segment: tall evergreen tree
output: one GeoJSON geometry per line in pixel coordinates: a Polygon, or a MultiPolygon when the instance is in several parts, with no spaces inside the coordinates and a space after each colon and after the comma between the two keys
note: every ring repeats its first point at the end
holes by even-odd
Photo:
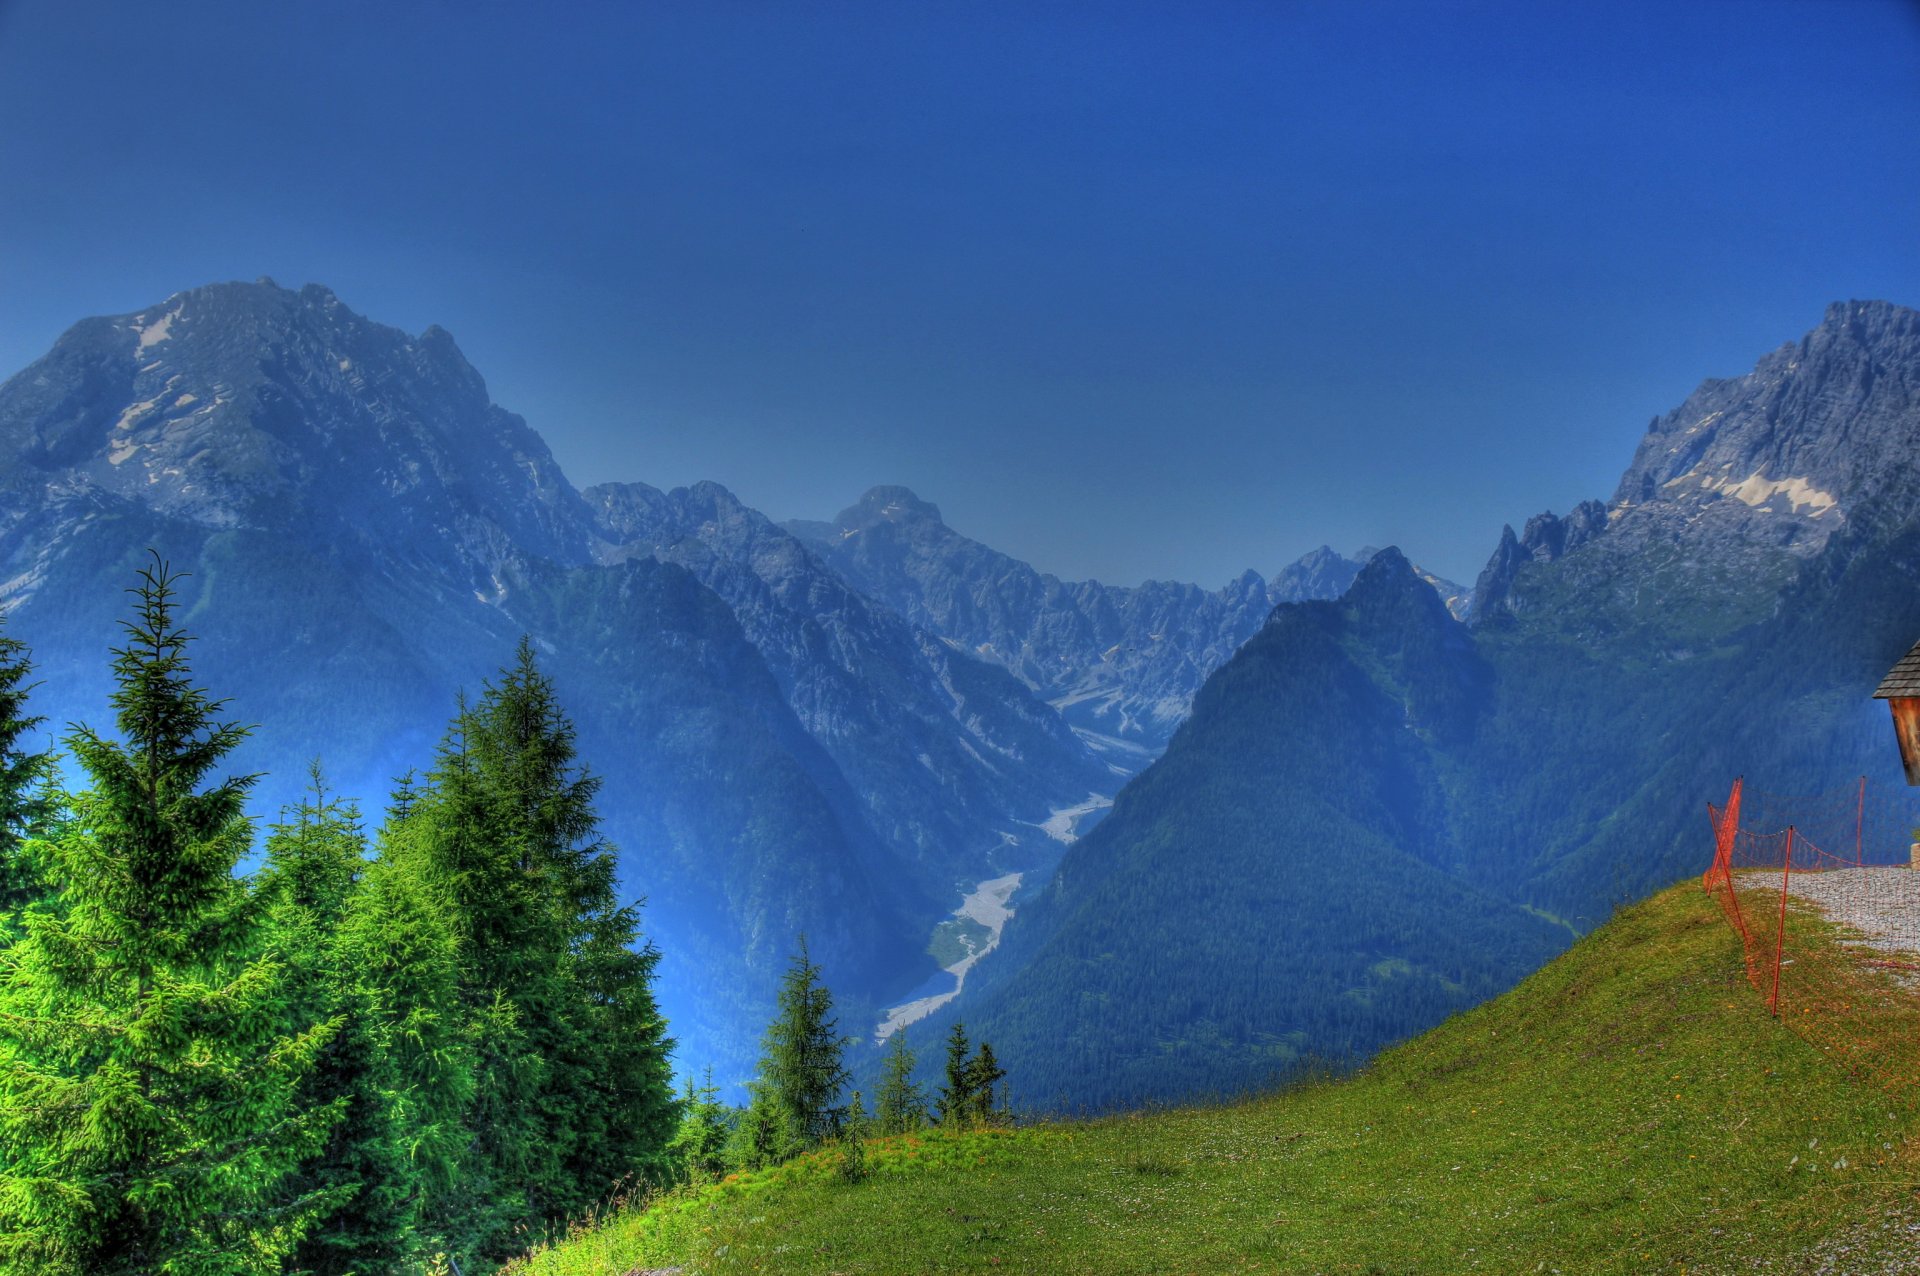
{"type": "MultiPolygon", "coordinates": [[[[320,1152],[292,1177],[290,1195],[321,1191],[336,1204],[315,1224],[293,1255],[293,1268],[315,1276],[394,1271],[417,1253],[424,1170],[435,1161],[422,1155],[420,1134],[404,1115],[436,1100],[429,1087],[445,1083],[437,1075],[409,1076],[402,1071],[411,1044],[428,1026],[419,1022],[395,1031],[411,1015],[445,1016],[451,1010],[452,948],[444,920],[417,908],[404,913],[404,926],[372,921],[397,903],[387,880],[369,897],[367,844],[356,807],[328,794],[316,762],[308,794],[269,831],[259,888],[268,902],[270,940],[288,969],[286,1011],[289,1024],[335,1021],[339,1026],[301,1087],[300,1102],[307,1107],[339,1106],[343,1113],[320,1152]],[[443,990],[439,1000],[415,990],[423,984],[443,990]]],[[[454,1098],[439,1095],[442,1108],[454,1098]]]]}
{"type": "Polygon", "coordinates": [[[261,902],[232,874],[252,836],[241,806],[251,778],[207,779],[246,732],[217,718],[220,705],[191,681],[186,636],[174,623],[173,577],[157,558],[141,575],[136,612],[113,664],[118,743],[80,726],[66,741],[93,786],[75,797],[72,819],[45,848],[59,893],[55,908],[28,912],[25,935],[5,956],[0,1012],[0,1272],[209,1276],[279,1271],[286,1252],[326,1201],[314,1193],[288,1199],[281,1190],[299,1162],[314,1151],[336,1114],[331,1108],[301,1109],[296,1093],[330,1034],[322,1027],[289,1032],[282,1027],[283,973],[277,960],[257,954],[261,902]]]}
{"type": "Polygon", "coordinates": [[[665,1149],[677,1126],[666,1031],[651,989],[658,952],[640,941],[637,911],[616,899],[612,849],[600,839],[593,801],[600,782],[578,764],[574,730],[524,639],[514,662],[474,707],[463,705],[425,787],[407,795],[403,843],[449,900],[460,949],[460,1002],[474,1050],[474,1092],[468,1122],[475,1135],[458,1177],[463,1202],[450,1206],[470,1223],[482,1257],[500,1257],[510,1230],[582,1214],[631,1176],[670,1174],[665,1149]]]}
{"type": "Polygon", "coordinates": [[[781,1158],[819,1146],[837,1134],[845,1116],[839,1099],[851,1075],[842,1062],[847,1038],[840,1037],[832,1011],[832,995],[821,981],[820,967],[812,962],[804,935],[779,987],[776,1018],[766,1032],[760,1074],[779,1119],[781,1158]]]}
{"type": "Polygon", "coordinates": [[[294,1197],[322,1190],[334,1204],[326,1215],[317,1220],[294,1254],[295,1269],[328,1276],[354,1269],[335,1260],[343,1248],[341,1230],[357,1230],[365,1216],[360,1177],[350,1152],[366,1141],[368,1124],[377,1121],[370,1077],[372,1063],[365,1038],[352,1021],[336,947],[349,900],[364,864],[365,840],[355,811],[327,795],[318,762],[310,764],[308,794],[268,829],[264,866],[255,883],[268,915],[263,937],[284,968],[282,1011],[284,1026],[332,1023],[333,1033],[295,1094],[301,1107],[338,1106],[342,1113],[319,1154],[290,1176],[284,1190],[294,1197]]]}
{"type": "MultiPolygon", "coordinates": [[[[26,849],[53,810],[47,792],[49,780],[48,753],[27,751],[24,740],[45,719],[27,714],[26,704],[30,689],[31,665],[26,645],[0,629],[0,943],[19,937],[19,912],[48,891],[42,867],[32,862],[26,849]]],[[[0,626],[4,625],[4,612],[0,612],[0,626]]]]}
{"type": "MultiPolygon", "coordinates": [[[[458,1003],[458,947],[446,897],[403,856],[393,855],[388,830],[382,836],[382,853],[366,870],[351,899],[335,949],[348,1017],[347,1031],[364,1042],[352,1060],[365,1060],[346,1134],[329,1146],[334,1163],[359,1188],[322,1227],[314,1242],[328,1243],[342,1270],[381,1272],[399,1269],[403,1261],[452,1248],[471,1249],[472,1232],[449,1226],[459,1167],[471,1139],[464,1121],[473,1091],[472,1051],[458,1003]]],[[[320,1259],[311,1243],[301,1255],[319,1271],[320,1259]]]]}
{"type": "Polygon", "coordinates": [[[494,833],[492,804],[469,743],[475,733],[473,708],[463,699],[424,784],[410,789],[405,814],[383,840],[400,876],[420,881],[444,900],[457,954],[455,1002],[460,1034],[470,1050],[472,1087],[462,1121],[468,1135],[449,1191],[435,1200],[428,1227],[447,1238],[449,1250],[465,1267],[505,1256],[510,1232],[533,1221],[532,1188],[551,1174],[551,1140],[540,1126],[538,1102],[546,1080],[547,1061],[527,1030],[528,1007],[558,1002],[560,948],[540,880],[521,866],[519,849],[494,833]]]}
{"type": "Polygon", "coordinates": [[[938,1123],[942,1126],[960,1126],[965,1124],[972,1112],[972,1073],[970,1068],[969,1041],[962,1021],[955,1021],[948,1037],[944,1085],[937,1093],[938,1123]]]}
{"type": "Polygon", "coordinates": [[[881,1084],[876,1094],[875,1123],[880,1135],[896,1135],[917,1130],[926,1119],[926,1103],[922,1088],[912,1076],[917,1060],[908,1042],[906,1028],[900,1028],[892,1034],[884,1060],[881,1084]]]}

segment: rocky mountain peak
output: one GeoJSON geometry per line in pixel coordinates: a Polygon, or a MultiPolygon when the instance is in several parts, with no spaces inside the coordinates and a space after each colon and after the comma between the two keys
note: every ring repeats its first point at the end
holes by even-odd
{"type": "Polygon", "coordinates": [[[1376,552],[1360,571],[1346,594],[1339,601],[1340,610],[1360,632],[1405,657],[1415,649],[1463,646],[1466,642],[1464,631],[1432,585],[1397,547],[1387,547],[1376,552]]]}
{"type": "Polygon", "coordinates": [[[1323,545],[1277,571],[1272,577],[1270,591],[1274,603],[1336,598],[1346,592],[1365,563],[1362,557],[1349,558],[1323,545]]]}
{"type": "Polygon", "coordinates": [[[1749,374],[1705,381],[1679,407],[1652,421],[1608,505],[1586,501],[1565,517],[1537,515],[1517,537],[1509,526],[1478,581],[1470,614],[1475,623],[1525,609],[1525,578],[1535,565],[1566,559],[1584,589],[1602,587],[1633,597],[1648,565],[1682,558],[1720,603],[1772,588],[1795,561],[1815,555],[1843,528],[1879,507],[1897,506],[1920,489],[1920,312],[1879,300],[1832,303],[1813,330],[1761,358],[1749,374]]]}
{"type": "Polygon", "coordinates": [[[841,512],[835,522],[844,530],[859,530],[884,522],[930,521],[936,523],[943,523],[939,507],[921,499],[907,487],[896,485],[882,485],[869,489],[856,504],[841,512]]]}
{"type": "Polygon", "coordinates": [[[483,582],[515,547],[560,562],[583,562],[592,539],[592,517],[537,433],[490,401],[484,381],[444,329],[432,327],[418,337],[362,318],[319,284],[293,291],[266,280],[197,287],[130,314],[81,321],[48,354],[0,386],[0,461],[16,483],[89,500],[121,501],[200,526],[269,528],[303,539],[340,533],[369,548],[429,541],[463,558],[483,582]]]}
{"type": "Polygon", "coordinates": [[[1833,303],[1816,329],[1762,358],[1747,376],[1704,382],[1680,407],[1652,421],[1610,504],[1610,518],[1622,542],[1636,546],[1650,537],[1680,537],[1727,547],[1760,546],[1807,556],[1817,552],[1863,501],[1915,470],[1920,430],[1920,312],[1882,301],[1833,303]]]}

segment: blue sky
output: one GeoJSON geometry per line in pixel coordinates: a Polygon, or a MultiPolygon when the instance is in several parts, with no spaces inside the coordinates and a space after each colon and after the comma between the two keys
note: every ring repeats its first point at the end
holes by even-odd
{"type": "Polygon", "coordinates": [[[775,517],[829,516],[875,482],[908,483],[963,530],[1066,576],[1222,580],[1250,565],[1266,572],[1318,544],[1398,543],[1434,569],[1471,580],[1505,522],[1609,492],[1649,418],[1815,324],[1829,300],[1872,296],[1920,306],[1920,9],[1891,0],[1710,3],[826,4],[122,4],[0,0],[0,372],[25,366],[77,317],[136,309],[181,288],[228,277],[325,282],[361,313],[405,328],[446,325],[507,407],[541,429],[575,480],[720,481],[775,517]]]}

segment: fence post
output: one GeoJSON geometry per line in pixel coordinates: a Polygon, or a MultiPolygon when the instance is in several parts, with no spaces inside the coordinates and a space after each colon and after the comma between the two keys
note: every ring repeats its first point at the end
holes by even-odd
{"type": "Polygon", "coordinates": [[[1743,775],[1735,780],[1724,815],[1725,825],[1715,856],[1723,863],[1727,899],[1731,905],[1736,926],[1743,942],[1743,958],[1750,954],[1752,938],[1744,919],[1731,874],[1732,861],[1738,842],[1744,779],[1743,775]]]}
{"type": "Polygon", "coordinates": [[[1772,989],[1769,1000],[1770,1013],[1777,1018],[1779,1014],[1779,1000],[1781,969],[1784,945],[1784,927],[1793,850],[1796,830],[1790,825],[1787,830],[1786,851],[1783,862],[1783,871],[1779,903],[1772,989]]]}

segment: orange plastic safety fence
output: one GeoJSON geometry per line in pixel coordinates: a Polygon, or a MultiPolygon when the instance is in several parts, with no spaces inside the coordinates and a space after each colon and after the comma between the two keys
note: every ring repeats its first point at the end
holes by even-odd
{"type": "Polygon", "coordinates": [[[1909,1094],[1920,1093],[1920,869],[1912,858],[1914,814],[1892,799],[1870,806],[1864,781],[1843,794],[1808,800],[1753,793],[1737,780],[1725,806],[1708,805],[1714,839],[1713,859],[1702,881],[1741,940],[1747,975],[1769,1010],[1848,1070],[1909,1094]],[[1807,821],[1754,828],[1756,812],[1807,821]]]}

